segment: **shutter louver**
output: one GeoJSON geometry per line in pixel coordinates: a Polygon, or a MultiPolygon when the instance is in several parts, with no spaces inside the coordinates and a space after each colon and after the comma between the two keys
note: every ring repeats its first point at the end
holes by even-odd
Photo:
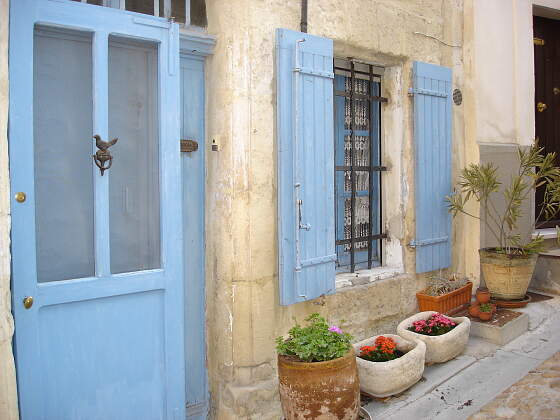
{"type": "Polygon", "coordinates": [[[332,40],[290,30],[278,29],[276,33],[277,77],[278,188],[279,260],[280,304],[287,305],[316,298],[324,294],[333,293],[335,289],[335,259],[334,180],[333,94],[333,45],[332,40]]]}
{"type": "Polygon", "coordinates": [[[414,119],[416,203],[416,239],[409,244],[416,249],[416,273],[422,273],[445,268],[451,266],[451,216],[448,211],[445,197],[452,193],[451,178],[452,124],[452,106],[451,99],[452,73],[450,68],[414,61],[413,71],[414,119]]]}

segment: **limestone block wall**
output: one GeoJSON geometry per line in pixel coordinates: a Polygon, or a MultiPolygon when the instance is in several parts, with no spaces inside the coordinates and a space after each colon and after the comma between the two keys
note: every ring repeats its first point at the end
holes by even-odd
{"type": "Polygon", "coordinates": [[[14,325],[11,310],[10,283],[10,209],[9,200],[10,194],[8,164],[8,143],[7,132],[9,91],[8,86],[8,39],[9,17],[9,0],[0,0],[0,419],[15,420],[19,419],[18,410],[14,361],[12,351],[12,338],[14,330],[14,325]]]}
{"type": "MultiPolygon", "coordinates": [[[[391,168],[384,178],[385,222],[390,235],[386,248],[388,264],[400,274],[381,279],[372,276],[364,284],[340,288],[331,296],[285,307],[278,305],[276,194],[277,149],[275,118],[276,88],[274,48],[275,29],[280,27],[299,30],[301,2],[273,0],[215,0],[207,3],[208,32],[217,36],[216,52],[208,61],[207,72],[208,142],[215,142],[219,150],[207,155],[207,223],[206,227],[208,362],[212,402],[211,417],[219,419],[278,419],[280,411],[277,393],[275,337],[286,333],[296,317],[301,322],[309,313],[320,312],[332,322],[345,321],[344,326],[358,340],[377,333],[394,332],[397,323],[416,309],[415,292],[424,286],[426,275],[415,276],[415,254],[404,245],[414,237],[414,145],[412,139],[413,100],[408,96],[413,61],[418,60],[453,67],[454,87],[466,90],[464,49],[463,0],[359,0],[353,1],[325,0],[309,2],[308,33],[333,38],[336,57],[353,57],[386,67],[382,93],[390,99],[383,109],[383,161],[391,168]],[[451,47],[428,36],[456,46],[451,47]]],[[[453,106],[454,172],[466,162],[478,159],[478,151],[465,142],[464,111],[472,99],[465,96],[463,106],[453,106]]],[[[473,252],[465,238],[470,226],[459,220],[454,223],[453,268],[466,274],[478,275],[478,267],[469,267],[466,255],[473,252]]]]}

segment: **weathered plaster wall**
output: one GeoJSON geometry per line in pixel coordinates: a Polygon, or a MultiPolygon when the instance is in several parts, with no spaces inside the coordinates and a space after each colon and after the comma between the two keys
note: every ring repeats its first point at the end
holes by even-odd
{"type": "Polygon", "coordinates": [[[482,2],[474,0],[474,46],[473,51],[475,63],[474,76],[477,89],[476,101],[477,111],[477,142],[500,143],[515,143],[525,145],[531,144],[534,136],[534,123],[533,100],[534,90],[533,67],[532,18],[532,3],[526,0],[490,0],[482,2]]]}
{"type": "Polygon", "coordinates": [[[0,0],[0,418],[4,420],[15,420],[19,419],[16,388],[14,360],[12,353],[12,338],[14,327],[11,311],[10,284],[10,229],[8,151],[7,127],[8,117],[8,43],[9,11],[9,0],[0,0]]]}
{"type": "MultiPolygon", "coordinates": [[[[208,61],[208,132],[210,142],[215,141],[220,151],[208,153],[207,200],[207,302],[209,375],[212,395],[212,417],[222,419],[276,419],[279,415],[275,362],[274,338],[288,330],[295,316],[299,321],[312,312],[321,312],[334,323],[346,318],[346,328],[358,339],[380,332],[393,331],[397,322],[416,309],[415,292],[425,284],[425,276],[414,276],[414,252],[403,246],[414,236],[414,194],[412,126],[412,101],[407,92],[411,84],[412,61],[419,60],[453,67],[454,87],[463,88],[463,49],[446,46],[433,39],[413,33],[421,32],[460,46],[463,42],[463,0],[359,0],[351,2],[332,0],[311,1],[309,11],[309,33],[334,38],[336,55],[371,61],[386,67],[383,94],[391,99],[383,111],[384,160],[392,166],[385,178],[386,221],[392,238],[387,249],[394,263],[402,267],[403,274],[357,286],[339,289],[335,295],[287,307],[278,306],[276,206],[276,159],[274,30],[279,27],[299,29],[300,3],[275,0],[216,0],[208,3],[208,31],[217,36],[216,52],[208,61]]],[[[454,106],[454,167],[465,160],[463,106],[454,106]]],[[[456,231],[454,246],[454,266],[469,270],[463,261],[465,253],[460,231],[456,231]]]]}
{"type": "MultiPolygon", "coordinates": [[[[532,145],[535,134],[533,30],[533,20],[534,6],[540,7],[543,12],[560,17],[560,0],[465,0],[465,21],[472,30],[465,31],[465,44],[469,46],[465,51],[466,63],[465,68],[471,67],[465,80],[466,84],[472,87],[471,93],[475,99],[471,107],[465,109],[470,117],[466,123],[467,144],[475,143],[479,148],[480,162],[492,162],[505,168],[517,166],[516,147],[532,145]]],[[[520,230],[526,237],[533,229],[534,205],[531,201],[525,206],[520,230]]],[[[495,243],[485,230],[483,225],[476,228],[476,222],[470,222],[473,226],[472,232],[480,231],[478,242],[482,246],[495,243]]],[[[503,183],[509,179],[508,170],[501,170],[503,183]]],[[[494,196],[499,208],[502,204],[503,198],[500,194],[494,196]]],[[[478,212],[474,206],[471,211],[478,212]]]]}

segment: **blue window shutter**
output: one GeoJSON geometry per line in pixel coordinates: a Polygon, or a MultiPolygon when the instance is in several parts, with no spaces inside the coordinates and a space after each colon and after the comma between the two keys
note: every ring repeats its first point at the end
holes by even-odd
{"type": "Polygon", "coordinates": [[[332,40],[290,30],[278,29],[276,33],[277,77],[278,188],[279,260],[280,304],[287,305],[313,299],[325,294],[333,293],[335,289],[335,259],[334,181],[333,90],[333,45],[332,40]]]}
{"type": "Polygon", "coordinates": [[[419,62],[413,63],[414,125],[415,155],[416,239],[410,244],[416,248],[416,272],[421,273],[446,268],[451,265],[451,216],[448,211],[445,197],[451,193],[452,110],[451,98],[452,72],[450,68],[419,62]]]}

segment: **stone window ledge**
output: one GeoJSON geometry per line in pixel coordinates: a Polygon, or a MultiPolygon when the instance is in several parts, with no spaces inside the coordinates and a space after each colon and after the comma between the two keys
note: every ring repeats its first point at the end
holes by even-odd
{"type": "Polygon", "coordinates": [[[537,229],[532,233],[532,237],[533,239],[537,237],[537,235],[539,235],[545,239],[556,239],[557,237],[557,232],[555,228],[547,228],[545,229],[537,229]]]}
{"type": "Polygon", "coordinates": [[[336,284],[336,289],[339,290],[345,288],[367,284],[380,280],[395,277],[404,273],[403,267],[390,267],[384,266],[370,269],[359,270],[355,273],[338,273],[335,280],[336,284]]]}

